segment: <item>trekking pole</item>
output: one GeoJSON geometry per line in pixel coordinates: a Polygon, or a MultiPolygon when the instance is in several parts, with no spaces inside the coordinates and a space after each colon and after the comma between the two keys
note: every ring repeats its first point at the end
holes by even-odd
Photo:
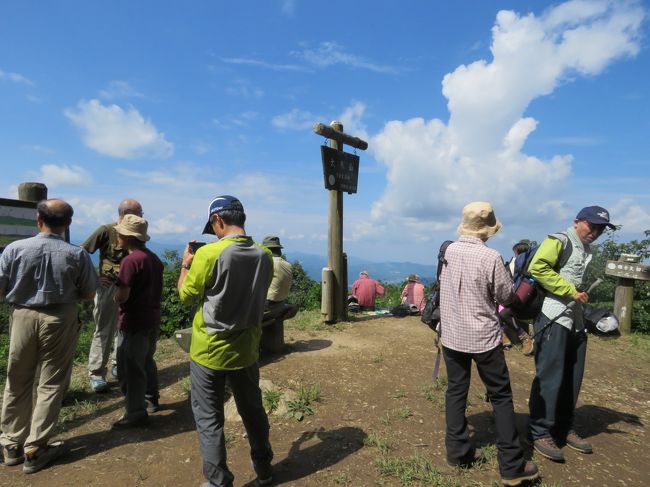
{"type": "MultiPolygon", "coordinates": [[[[566,315],[569,310],[576,306],[577,301],[571,301],[564,310],[555,317],[545,325],[538,331],[533,334],[532,337],[534,339],[539,335],[543,333],[543,332],[560,318],[566,315]]],[[[587,294],[589,294],[599,285],[604,281],[600,277],[589,286],[589,287],[586,291],[587,294]]]]}

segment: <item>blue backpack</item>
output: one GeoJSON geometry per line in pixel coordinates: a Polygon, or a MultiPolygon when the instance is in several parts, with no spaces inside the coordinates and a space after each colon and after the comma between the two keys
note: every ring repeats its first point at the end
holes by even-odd
{"type": "MultiPolygon", "coordinates": [[[[510,307],[516,319],[525,320],[535,319],[541,311],[542,306],[546,293],[545,289],[533,278],[529,271],[529,265],[540,246],[533,246],[527,251],[516,256],[513,277],[513,287],[515,294],[515,299],[510,307]]],[[[572,244],[565,232],[549,235],[559,240],[562,242],[562,249],[554,268],[557,272],[566,264],[572,252],[572,244]]]]}

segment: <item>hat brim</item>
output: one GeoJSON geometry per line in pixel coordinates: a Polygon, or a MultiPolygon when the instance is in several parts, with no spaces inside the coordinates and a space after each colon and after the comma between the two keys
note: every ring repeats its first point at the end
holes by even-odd
{"type": "Polygon", "coordinates": [[[206,223],[202,232],[202,234],[206,234],[215,235],[215,233],[212,227],[212,225],[210,219],[209,219],[207,223],[206,223]]]}
{"type": "Polygon", "coordinates": [[[457,233],[462,236],[471,236],[479,238],[489,238],[495,234],[501,229],[502,225],[501,221],[497,219],[495,225],[491,226],[485,226],[479,230],[475,229],[471,229],[466,227],[462,223],[458,226],[457,233]]]}
{"type": "Polygon", "coordinates": [[[597,219],[586,219],[589,223],[597,225],[604,225],[609,228],[615,231],[616,227],[616,226],[608,221],[597,219]]]}
{"type": "Polygon", "coordinates": [[[150,236],[148,235],[130,231],[125,229],[121,229],[117,227],[116,228],[116,232],[120,235],[125,236],[129,236],[134,237],[143,242],[146,242],[150,240],[150,236]]]}
{"type": "Polygon", "coordinates": [[[271,244],[269,245],[264,245],[266,248],[271,249],[283,249],[283,245],[271,244]]]}

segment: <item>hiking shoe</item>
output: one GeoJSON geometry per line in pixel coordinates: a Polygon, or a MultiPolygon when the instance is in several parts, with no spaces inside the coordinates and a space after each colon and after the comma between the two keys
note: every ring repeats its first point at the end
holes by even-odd
{"type": "Polygon", "coordinates": [[[565,460],[564,456],[562,452],[555,442],[553,438],[549,436],[537,439],[533,441],[533,448],[539,453],[543,456],[553,461],[563,463],[565,460]]]}
{"type": "Polygon", "coordinates": [[[518,486],[522,484],[522,482],[529,481],[533,481],[539,478],[539,471],[537,465],[531,461],[527,461],[524,466],[521,472],[520,472],[513,477],[502,477],[502,484],[505,486],[518,486]]]}
{"type": "Polygon", "coordinates": [[[592,445],[586,440],[579,435],[573,430],[570,430],[566,437],[565,441],[566,445],[575,450],[579,452],[587,454],[591,454],[593,451],[592,445]]]}
{"type": "Polygon", "coordinates": [[[12,445],[10,446],[6,446],[2,448],[3,455],[4,459],[3,464],[5,466],[14,466],[23,463],[24,459],[24,453],[22,449],[19,445],[12,445]]]}
{"type": "Polygon", "coordinates": [[[154,398],[150,399],[146,399],[147,406],[146,411],[150,414],[158,412],[160,408],[159,404],[159,400],[158,398],[152,399],[154,398]]]}
{"type": "Polygon", "coordinates": [[[503,333],[502,336],[502,347],[504,351],[507,351],[511,349],[512,347],[512,343],[505,333],[503,333]]]}
{"type": "Polygon", "coordinates": [[[534,349],[534,341],[530,336],[526,335],[521,338],[522,352],[524,355],[529,356],[533,355],[534,349]]]}
{"type": "Polygon", "coordinates": [[[476,449],[464,458],[460,460],[453,460],[447,459],[447,464],[452,467],[457,467],[465,469],[471,468],[473,465],[478,464],[485,462],[485,457],[481,449],[476,449]]]}
{"type": "Polygon", "coordinates": [[[260,486],[267,486],[272,484],[273,480],[273,470],[270,462],[260,464],[256,464],[251,462],[254,470],[257,475],[257,484],[260,486]]]}
{"type": "Polygon", "coordinates": [[[135,419],[128,419],[124,416],[114,423],[111,428],[113,430],[121,430],[133,428],[144,427],[148,426],[148,416],[144,415],[139,417],[135,419]]]}
{"type": "Polygon", "coordinates": [[[31,453],[26,453],[24,461],[23,470],[24,474],[30,474],[35,473],[41,470],[65,453],[66,453],[68,449],[66,444],[62,441],[58,441],[38,448],[31,453]]]}
{"type": "Polygon", "coordinates": [[[108,391],[109,390],[109,386],[105,379],[103,378],[94,379],[90,379],[91,386],[94,392],[99,393],[103,393],[108,391]]]}

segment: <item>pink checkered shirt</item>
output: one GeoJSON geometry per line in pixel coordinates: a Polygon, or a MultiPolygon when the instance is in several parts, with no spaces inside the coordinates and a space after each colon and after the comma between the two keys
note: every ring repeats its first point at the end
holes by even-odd
{"type": "Polygon", "coordinates": [[[447,248],[445,256],[447,263],[443,268],[440,278],[441,341],[443,346],[458,351],[468,353],[482,353],[496,348],[501,342],[501,332],[495,304],[508,304],[513,300],[512,280],[499,253],[495,250],[487,247],[483,241],[476,237],[462,236],[447,248]]]}

